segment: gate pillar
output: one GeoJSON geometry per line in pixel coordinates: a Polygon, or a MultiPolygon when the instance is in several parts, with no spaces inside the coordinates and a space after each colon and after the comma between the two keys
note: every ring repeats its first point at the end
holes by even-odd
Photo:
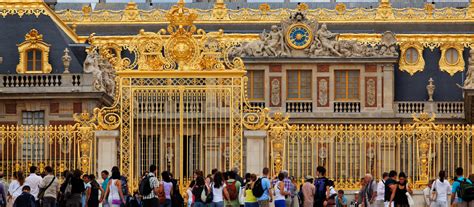
{"type": "Polygon", "coordinates": [[[104,170],[110,171],[113,166],[118,166],[117,152],[118,150],[117,140],[119,136],[119,130],[98,130],[94,133],[96,134],[98,153],[97,168],[98,174],[104,170]]]}

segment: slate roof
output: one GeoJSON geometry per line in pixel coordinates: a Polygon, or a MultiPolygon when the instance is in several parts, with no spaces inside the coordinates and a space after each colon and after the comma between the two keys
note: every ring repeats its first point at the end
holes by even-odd
{"type": "Polygon", "coordinates": [[[5,74],[12,74],[16,73],[16,67],[19,62],[19,54],[17,44],[22,43],[25,39],[25,35],[32,29],[38,30],[43,36],[43,41],[51,45],[49,56],[49,62],[52,67],[52,73],[63,73],[64,67],[61,58],[66,47],[70,50],[71,61],[70,70],[73,73],[78,73],[82,72],[82,65],[85,59],[85,45],[75,45],[74,43],[55,23],[49,16],[41,15],[37,18],[33,15],[25,15],[21,18],[16,15],[8,15],[4,18],[0,18],[0,23],[1,27],[0,34],[0,56],[3,57],[3,62],[0,66],[0,73],[5,74]]]}

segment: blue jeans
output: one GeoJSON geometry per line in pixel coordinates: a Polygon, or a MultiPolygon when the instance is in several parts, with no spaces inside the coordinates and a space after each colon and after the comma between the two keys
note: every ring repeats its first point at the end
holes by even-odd
{"type": "Polygon", "coordinates": [[[222,202],[212,202],[210,205],[210,207],[224,207],[224,201],[220,201],[222,202]]]}
{"type": "Polygon", "coordinates": [[[259,207],[259,206],[258,202],[245,202],[244,206],[247,207],[259,207]]]}
{"type": "Polygon", "coordinates": [[[276,207],[286,207],[286,201],[284,200],[275,200],[274,205],[276,207]]]}
{"type": "Polygon", "coordinates": [[[172,207],[172,204],[171,199],[166,199],[164,204],[160,204],[160,207],[172,207]]]}
{"type": "Polygon", "coordinates": [[[206,206],[205,203],[201,202],[195,202],[194,205],[194,207],[205,207],[206,206]]]}

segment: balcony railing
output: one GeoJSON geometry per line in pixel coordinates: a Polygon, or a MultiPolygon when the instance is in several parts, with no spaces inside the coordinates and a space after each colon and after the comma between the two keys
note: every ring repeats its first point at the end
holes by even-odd
{"type": "Polygon", "coordinates": [[[264,101],[251,101],[249,102],[250,106],[255,107],[265,108],[266,105],[264,101]]]}
{"type": "Polygon", "coordinates": [[[66,74],[68,75],[62,74],[17,74],[15,75],[5,75],[1,78],[2,82],[2,86],[7,88],[10,87],[60,87],[69,82],[72,86],[81,86],[81,74],[66,74]]]}
{"type": "Polygon", "coordinates": [[[410,102],[395,102],[395,111],[398,117],[408,117],[412,115],[410,114],[425,112],[430,113],[434,113],[442,117],[448,118],[453,116],[458,117],[462,117],[464,114],[464,102],[422,102],[408,101],[410,102]]]}
{"type": "Polygon", "coordinates": [[[334,102],[333,106],[334,110],[334,113],[360,113],[361,111],[361,106],[360,102],[334,102]]]}
{"type": "Polygon", "coordinates": [[[312,103],[311,101],[287,101],[286,104],[286,112],[293,113],[309,113],[313,112],[313,108],[312,103]]]}
{"type": "Polygon", "coordinates": [[[407,114],[420,113],[425,111],[425,102],[399,102],[395,105],[397,106],[396,112],[399,114],[407,114]]]}

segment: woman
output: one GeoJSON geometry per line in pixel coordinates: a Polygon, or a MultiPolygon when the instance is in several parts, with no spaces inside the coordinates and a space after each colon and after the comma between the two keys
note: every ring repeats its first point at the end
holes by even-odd
{"type": "Polygon", "coordinates": [[[299,193],[303,195],[303,206],[300,207],[313,207],[314,203],[314,198],[316,191],[315,185],[313,184],[314,180],[314,178],[313,177],[308,175],[308,176],[305,177],[305,182],[300,189],[301,189],[302,193],[299,193]]]}
{"type": "Polygon", "coordinates": [[[223,193],[225,185],[225,182],[224,182],[222,173],[218,171],[214,175],[214,179],[213,177],[214,182],[211,185],[211,187],[213,195],[213,199],[211,205],[211,207],[224,207],[224,200],[223,193]]]}
{"type": "Polygon", "coordinates": [[[205,205],[203,204],[206,202],[201,199],[201,196],[204,190],[205,192],[205,184],[204,177],[202,176],[197,176],[196,179],[195,185],[194,185],[192,190],[192,194],[194,198],[194,207],[204,207],[205,205]]]}
{"type": "Polygon", "coordinates": [[[89,198],[87,207],[98,207],[100,202],[101,200],[102,202],[102,198],[99,201],[99,190],[102,197],[104,194],[104,191],[100,185],[96,180],[95,175],[91,174],[89,176],[90,182],[89,182],[91,187],[90,188],[89,198]]]}
{"type": "Polygon", "coordinates": [[[391,196],[390,203],[394,202],[395,203],[395,207],[409,207],[408,199],[406,194],[407,192],[411,194],[414,193],[408,184],[406,175],[404,172],[400,172],[399,175],[399,180],[396,186],[395,191],[393,191],[391,196]]]}
{"type": "Polygon", "coordinates": [[[85,190],[83,193],[82,198],[81,204],[82,202],[82,207],[88,207],[88,205],[87,205],[89,201],[91,192],[91,188],[90,179],[89,175],[86,174],[82,176],[84,184],[85,190]]]}
{"type": "Polygon", "coordinates": [[[70,207],[80,207],[81,205],[81,200],[82,196],[81,196],[85,189],[85,186],[83,181],[81,177],[82,172],[80,170],[76,169],[73,173],[71,178],[68,180],[65,189],[69,184],[71,187],[71,194],[67,199],[66,197],[66,202],[65,206],[70,207]]]}
{"type": "Polygon", "coordinates": [[[334,181],[330,180],[329,179],[327,188],[326,193],[326,195],[327,201],[324,202],[325,206],[335,206],[336,202],[335,200],[337,196],[337,191],[335,189],[334,185],[334,181]]]}
{"type": "Polygon", "coordinates": [[[172,184],[170,175],[168,171],[163,171],[161,175],[163,181],[160,183],[163,185],[163,189],[165,194],[165,199],[166,197],[165,203],[164,203],[159,206],[164,207],[171,207],[171,198],[173,194],[173,184],[172,184]]]}
{"type": "Polygon", "coordinates": [[[13,204],[17,197],[21,195],[23,186],[24,186],[25,178],[22,171],[17,171],[19,172],[13,173],[13,178],[9,186],[8,192],[8,196],[7,200],[8,206],[13,206],[13,204]]]}
{"type": "Polygon", "coordinates": [[[121,203],[125,205],[126,202],[123,193],[122,189],[121,176],[119,171],[112,171],[112,175],[108,183],[106,192],[104,197],[108,197],[108,201],[109,207],[120,207],[121,203]]]}
{"type": "Polygon", "coordinates": [[[257,179],[257,177],[255,174],[251,174],[250,177],[250,181],[248,181],[246,186],[245,187],[244,195],[245,199],[245,207],[257,207],[259,206],[257,200],[257,199],[254,195],[252,190],[257,179]]]}
{"type": "Polygon", "coordinates": [[[283,173],[279,173],[278,176],[278,180],[275,185],[276,186],[275,189],[274,193],[275,195],[275,201],[274,203],[275,207],[286,207],[286,196],[290,195],[290,192],[286,189],[285,185],[284,180],[285,177],[283,173]]]}
{"type": "Polygon", "coordinates": [[[188,202],[188,206],[186,207],[192,207],[192,206],[194,202],[194,200],[192,190],[195,184],[195,180],[192,180],[186,192],[187,194],[188,202]]]}
{"type": "Polygon", "coordinates": [[[432,207],[446,207],[447,205],[448,197],[448,193],[452,192],[451,191],[451,187],[450,183],[446,180],[446,172],[442,170],[442,171],[439,172],[439,178],[435,180],[436,181],[432,184],[431,193],[436,195],[436,199],[432,201],[431,206],[432,207]]]}

